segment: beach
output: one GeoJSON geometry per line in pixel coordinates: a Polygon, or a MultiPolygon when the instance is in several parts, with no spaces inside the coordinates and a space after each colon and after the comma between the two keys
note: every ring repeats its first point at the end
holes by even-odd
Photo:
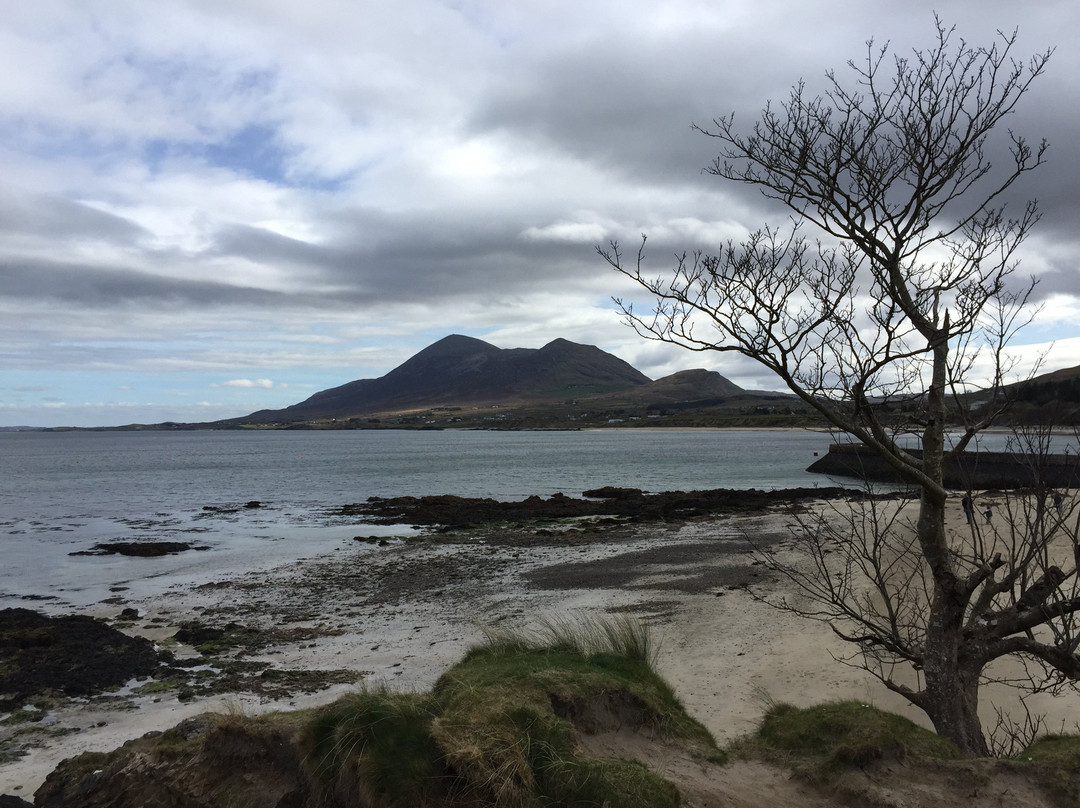
{"type": "Polygon", "coordinates": [[[98,698],[70,700],[51,708],[46,718],[5,743],[23,752],[0,765],[0,792],[29,798],[60,760],[85,751],[108,751],[129,740],[168,729],[185,718],[207,711],[257,713],[321,705],[358,686],[424,691],[488,631],[534,628],[546,621],[584,615],[631,614],[650,625],[659,646],[658,667],[686,707],[723,744],[752,731],[772,702],[805,706],[838,699],[858,699],[927,725],[925,717],[866,673],[834,661],[845,649],[827,626],[772,608],[749,592],[783,594],[783,584],[757,560],[747,539],[780,555],[791,551],[790,510],[779,505],[762,511],[646,524],[587,519],[434,530],[412,539],[363,539],[337,550],[268,570],[223,572],[217,580],[189,588],[177,585],[146,599],[114,597],[85,611],[170,649],[176,655],[221,670],[234,663],[247,670],[203,688],[155,690],[139,684],[98,698]],[[173,638],[183,626],[223,631],[241,639],[204,659],[194,647],[173,638]]]}
{"type": "MultiPolygon", "coordinates": [[[[196,649],[170,639],[182,625],[241,626],[260,641],[219,657],[269,665],[269,670],[285,672],[352,671],[358,680],[323,687],[320,675],[291,677],[291,685],[251,692],[242,680],[235,691],[178,698],[175,692],[141,693],[137,685],[104,698],[72,701],[53,710],[38,729],[16,740],[26,753],[0,766],[0,792],[29,797],[61,759],[86,751],[107,751],[145,733],[162,731],[203,711],[240,710],[250,714],[322,704],[355,687],[384,685],[404,689],[424,690],[488,630],[528,628],[543,620],[582,614],[631,613],[650,624],[659,643],[659,668],[689,709],[722,742],[752,730],[769,697],[801,704],[841,697],[871,698],[886,707],[912,713],[852,670],[833,664],[828,654],[836,642],[826,627],[805,622],[752,600],[746,585],[769,585],[767,572],[751,557],[746,535],[772,543],[785,542],[787,514],[779,512],[676,524],[593,527],[589,520],[558,525],[487,528],[433,534],[428,541],[389,541],[374,552],[364,544],[265,571],[247,572],[188,589],[178,585],[144,601],[117,597],[85,612],[113,621],[126,609],[139,612],[123,630],[170,647],[178,657],[198,656],[196,649]]],[[[256,684],[275,680],[262,671],[256,684]]]]}

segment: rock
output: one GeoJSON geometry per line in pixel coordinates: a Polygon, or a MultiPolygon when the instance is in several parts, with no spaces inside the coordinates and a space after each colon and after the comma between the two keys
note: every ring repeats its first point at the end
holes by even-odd
{"type": "MultiPolygon", "coordinates": [[[[943,480],[946,487],[959,490],[1000,488],[1011,489],[1046,485],[1063,488],[1074,488],[1080,485],[1080,465],[1075,454],[1055,454],[1037,455],[1009,452],[968,451],[961,454],[944,465],[943,480]]],[[[830,445],[829,452],[807,468],[807,472],[850,477],[871,481],[898,484],[903,482],[897,471],[872,449],[862,444],[843,443],[830,445]]],[[[911,448],[908,453],[921,458],[921,450],[911,448]]]]}
{"type": "Polygon", "coordinates": [[[609,486],[584,491],[583,496],[587,498],[602,499],[636,499],[641,497],[645,494],[641,489],[609,486]]]}
{"type": "Polygon", "coordinates": [[[34,795],[37,808],[114,808],[118,806],[169,806],[173,808],[209,808],[221,805],[251,805],[294,808],[325,803],[318,799],[303,772],[303,758],[292,742],[295,726],[287,722],[278,724],[210,715],[190,719],[156,737],[137,739],[108,754],[86,753],[61,762],[34,795]]]}
{"type": "Polygon", "coordinates": [[[842,488],[806,488],[771,491],[721,489],[685,492],[679,491],[645,494],[635,489],[607,487],[586,491],[584,499],[574,498],[558,492],[545,499],[533,495],[522,501],[499,501],[489,498],[468,498],[449,495],[407,496],[388,498],[371,497],[364,503],[346,505],[334,512],[346,516],[364,516],[382,524],[440,525],[454,527],[526,520],[552,520],[591,516],[622,517],[636,522],[665,521],[719,514],[759,512],[780,505],[790,505],[809,500],[846,497],[853,492],[842,488]]]}
{"type": "Polygon", "coordinates": [[[153,541],[149,542],[137,542],[117,541],[96,544],[89,550],[70,552],[69,556],[100,556],[116,554],[138,557],[158,557],[191,550],[203,551],[208,550],[209,546],[196,546],[186,542],[153,541]]]}
{"type": "Polygon", "coordinates": [[[23,608],[0,609],[0,709],[8,710],[20,707],[33,696],[49,692],[58,692],[71,696],[88,696],[110,687],[123,685],[131,679],[152,675],[159,668],[159,656],[148,639],[129,636],[91,617],[78,615],[51,617],[23,608]]]}
{"type": "Polygon", "coordinates": [[[222,639],[226,633],[224,629],[207,626],[194,622],[184,623],[181,627],[173,636],[178,641],[192,646],[196,646],[222,639]]]}
{"type": "Polygon", "coordinates": [[[376,535],[366,536],[362,536],[358,535],[353,537],[354,541],[367,543],[370,544],[382,544],[386,541],[385,537],[375,536],[376,535]]]}

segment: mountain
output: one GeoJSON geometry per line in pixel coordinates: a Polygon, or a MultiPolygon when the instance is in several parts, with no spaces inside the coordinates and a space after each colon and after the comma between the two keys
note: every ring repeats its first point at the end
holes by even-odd
{"type": "Polygon", "coordinates": [[[726,398],[747,392],[717,372],[703,369],[693,369],[679,372],[648,383],[634,391],[641,400],[651,400],[656,402],[669,401],[690,401],[726,398]]]}
{"type": "MultiPolygon", "coordinates": [[[[259,411],[243,418],[198,425],[171,425],[176,428],[235,428],[247,425],[287,427],[352,428],[358,427],[543,429],[581,428],[634,422],[638,425],[675,426],[822,426],[821,417],[789,393],[745,390],[716,372],[702,369],[687,370],[653,381],[626,362],[593,346],[557,339],[539,349],[501,349],[478,339],[452,334],[430,345],[381,378],[356,380],[315,394],[306,400],[283,409],[259,411]]],[[[1015,400],[1011,415],[1013,423],[1080,423],[1080,370],[1079,366],[1046,374],[1010,389],[1015,400]]]]}
{"type": "Polygon", "coordinates": [[[481,340],[453,334],[434,343],[382,377],[355,381],[317,393],[304,401],[280,410],[262,410],[235,422],[262,424],[299,422],[326,419],[347,419],[386,413],[399,413],[429,408],[489,405],[520,406],[589,398],[628,391],[651,383],[647,377],[624,361],[595,347],[557,339],[539,349],[500,349],[481,340]]]}

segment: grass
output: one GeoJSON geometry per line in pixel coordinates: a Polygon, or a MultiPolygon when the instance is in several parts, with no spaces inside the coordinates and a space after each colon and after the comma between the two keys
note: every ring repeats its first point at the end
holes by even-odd
{"type": "Polygon", "coordinates": [[[28,706],[32,708],[21,707],[12,710],[0,720],[0,726],[4,726],[39,723],[48,716],[51,703],[47,700],[42,698],[32,699],[28,706]]]}
{"type": "Polygon", "coordinates": [[[777,704],[769,709],[756,734],[739,745],[736,750],[744,755],[761,757],[793,768],[813,780],[824,781],[837,772],[854,767],[863,767],[882,759],[922,759],[945,760],[959,759],[961,755],[951,742],[901,716],[883,711],[859,702],[845,701],[824,704],[801,709],[785,704],[777,704]]]}
{"type": "MultiPolygon", "coordinates": [[[[601,808],[675,808],[681,800],[677,787],[637,761],[586,754],[585,736],[615,730],[645,734],[716,764],[727,760],[706,729],[688,715],[653,666],[657,648],[646,626],[626,615],[602,620],[547,620],[529,632],[489,632],[486,640],[440,677],[429,693],[406,693],[374,688],[351,694],[326,707],[252,717],[236,702],[224,713],[193,718],[155,738],[138,739],[109,754],[86,753],[67,762],[82,778],[137,754],[152,765],[172,764],[180,779],[162,786],[161,794],[182,794],[189,775],[199,769],[202,783],[214,782],[216,804],[261,804],[252,788],[259,778],[292,777],[310,804],[373,808],[601,808]]],[[[998,768],[968,768],[954,745],[903,717],[857,702],[835,702],[802,709],[761,698],[768,708],[757,733],[732,745],[731,752],[780,765],[818,784],[841,790],[845,772],[878,762],[902,760],[916,779],[921,760],[977,787],[998,768]]],[[[1080,736],[1044,736],[1012,760],[991,763],[1029,776],[1065,807],[1080,808],[1080,736]]],[[[856,805],[866,795],[857,790],[843,793],[856,805]]]]}
{"type": "Polygon", "coordinates": [[[1080,770],[1080,736],[1074,735],[1060,735],[1054,734],[1041,737],[1026,748],[1015,758],[1020,761],[1043,763],[1063,766],[1068,768],[1080,770]]]}
{"type": "Polygon", "coordinates": [[[1018,769],[1039,782],[1064,805],[1073,806],[1080,806],[1080,735],[1059,735],[1055,734],[1039,738],[1021,752],[1013,759],[1018,769]]]}
{"type": "Polygon", "coordinates": [[[1080,808],[1080,735],[1051,735],[1040,738],[1013,758],[972,760],[963,757],[953,743],[903,717],[854,701],[822,704],[803,709],[784,704],[772,704],[756,733],[733,744],[729,750],[738,756],[762,760],[786,768],[818,785],[825,786],[853,804],[866,804],[867,794],[858,788],[848,791],[844,785],[844,772],[864,768],[878,761],[903,761],[905,766],[888,768],[903,770],[917,784],[922,770],[944,772],[952,781],[954,793],[985,791],[990,783],[1001,783],[1002,793],[1008,794],[1007,781],[993,779],[1009,771],[1040,787],[1053,804],[1068,808],[1080,808]]]}
{"type": "Polygon", "coordinates": [[[540,621],[534,630],[500,631],[489,628],[485,631],[489,646],[539,651],[561,651],[587,658],[603,655],[614,655],[645,663],[651,667],[655,665],[658,649],[647,625],[629,615],[623,614],[611,617],[581,616],[573,618],[563,617],[550,617],[540,621]]]}
{"type": "Polygon", "coordinates": [[[308,759],[314,763],[315,774],[331,791],[359,798],[359,804],[391,808],[434,804],[454,790],[455,782],[444,756],[431,735],[431,725],[437,705],[431,696],[373,690],[347,696],[339,700],[312,721],[305,732],[305,745],[308,759]]]}
{"type": "Polygon", "coordinates": [[[687,714],[649,663],[654,651],[646,629],[626,618],[608,621],[549,622],[530,634],[493,634],[441,677],[429,694],[403,694],[381,690],[367,691],[341,699],[310,722],[302,740],[309,764],[329,792],[349,804],[389,808],[433,806],[471,800],[511,808],[608,806],[612,808],[662,808],[679,805],[676,787],[637,762],[584,755],[577,744],[580,734],[631,726],[679,742],[712,761],[724,759],[708,732],[687,714]]]}

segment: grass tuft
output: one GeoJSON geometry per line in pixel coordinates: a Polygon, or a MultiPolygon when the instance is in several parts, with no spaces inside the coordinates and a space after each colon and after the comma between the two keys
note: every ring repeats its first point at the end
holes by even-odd
{"type": "Polygon", "coordinates": [[[531,630],[522,629],[511,631],[483,628],[489,646],[507,651],[526,650],[559,651],[588,658],[605,654],[616,655],[655,666],[659,649],[647,625],[630,615],[622,614],[609,617],[581,615],[573,617],[549,616],[539,621],[539,625],[531,630]]]}
{"type": "Polygon", "coordinates": [[[578,748],[579,735],[623,727],[646,730],[678,741],[714,762],[725,759],[706,729],[689,717],[650,664],[654,647],[642,625],[618,618],[609,622],[549,620],[533,633],[488,633],[488,640],[441,676],[429,695],[368,691],[342,699],[322,712],[307,728],[304,741],[310,766],[321,776],[326,788],[344,803],[384,808],[449,804],[455,797],[508,808],[547,808],[551,806],[607,806],[614,808],[673,808],[680,802],[677,788],[639,763],[587,756],[578,748]]]}
{"type": "Polygon", "coordinates": [[[1060,764],[1071,768],[1080,769],[1080,735],[1069,735],[1051,734],[1038,739],[1022,751],[1016,758],[1023,761],[1060,764]]]}
{"type": "Polygon", "coordinates": [[[430,696],[375,690],[367,690],[342,698],[315,717],[307,727],[303,744],[310,767],[330,791],[348,799],[359,798],[358,804],[390,808],[403,808],[433,804],[452,789],[453,781],[444,757],[432,738],[430,731],[435,706],[430,696]]]}
{"type": "Polygon", "coordinates": [[[861,768],[883,759],[906,759],[911,758],[945,760],[960,758],[960,753],[951,742],[901,716],[883,711],[859,702],[848,701],[824,704],[802,709],[785,704],[777,704],[768,711],[755,736],[743,744],[742,751],[794,766],[812,779],[826,779],[839,770],[854,767],[861,768]]]}

